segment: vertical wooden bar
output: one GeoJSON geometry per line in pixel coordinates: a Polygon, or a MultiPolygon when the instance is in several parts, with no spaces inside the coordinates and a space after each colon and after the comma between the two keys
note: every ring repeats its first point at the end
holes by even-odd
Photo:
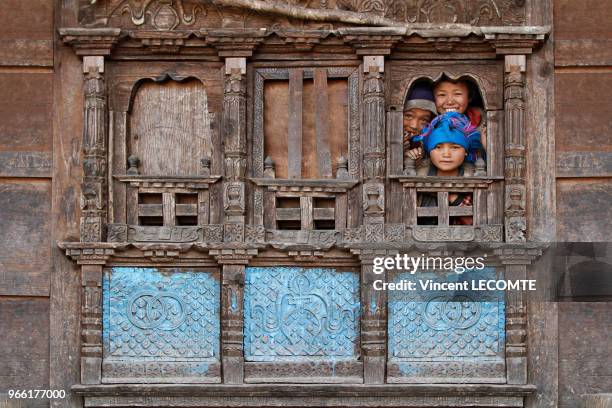
{"type": "Polygon", "coordinates": [[[126,174],[127,168],[127,145],[126,141],[127,119],[127,112],[115,112],[111,119],[110,125],[113,130],[114,149],[111,154],[115,155],[111,169],[108,182],[114,184],[113,191],[114,218],[112,221],[116,223],[127,223],[126,193],[127,189],[126,184],[112,179],[113,174],[121,175],[126,174]]]}
{"type": "Polygon", "coordinates": [[[209,205],[210,207],[209,198],[209,190],[201,190],[198,194],[198,225],[205,225],[210,223],[210,212],[209,205]]]}
{"type": "MultiPolygon", "coordinates": [[[[403,128],[402,119],[402,110],[395,106],[391,111],[387,113],[387,141],[389,148],[387,151],[387,156],[389,164],[388,171],[388,175],[397,175],[403,173],[403,153],[402,132],[403,128]]],[[[388,223],[397,223],[402,222],[402,213],[405,202],[403,202],[403,186],[398,182],[390,179],[387,183],[387,187],[388,201],[386,219],[388,223]]]]}
{"type": "Polygon", "coordinates": [[[438,210],[438,226],[449,226],[449,209],[448,196],[448,192],[437,192],[438,210]]]}
{"type": "Polygon", "coordinates": [[[417,192],[415,188],[405,187],[403,191],[403,200],[402,211],[403,223],[407,226],[413,226],[417,224],[417,192]]]}
{"type": "Polygon", "coordinates": [[[127,224],[132,225],[138,225],[138,189],[129,185],[127,188],[127,198],[126,202],[127,208],[127,224]]]}
{"type": "Polygon", "coordinates": [[[300,197],[301,219],[301,230],[312,230],[314,226],[313,213],[313,197],[300,197]]]}
{"type": "Polygon", "coordinates": [[[163,195],[163,226],[176,226],[175,194],[174,193],[164,192],[163,195]]]}
{"type": "Polygon", "coordinates": [[[87,264],[81,266],[81,283],[82,287],[81,306],[81,384],[101,384],[102,350],[102,275],[103,265],[93,265],[87,264]]]}
{"type": "Polygon", "coordinates": [[[270,191],[265,191],[263,200],[264,212],[264,226],[268,229],[276,229],[276,197],[274,192],[270,191]]]}
{"type": "Polygon", "coordinates": [[[347,208],[348,198],[346,194],[337,194],[335,201],[335,229],[342,229],[347,228],[347,208]]]}
{"type": "Polygon", "coordinates": [[[330,150],[328,129],[329,121],[327,79],[327,68],[316,68],[314,71],[314,87],[316,96],[315,117],[317,156],[317,162],[318,174],[320,178],[332,178],[332,173],[331,154],[330,150]]]}
{"type": "Polygon", "coordinates": [[[473,194],[473,225],[483,225],[487,223],[488,212],[487,209],[487,190],[480,189],[476,189],[473,194]]]}
{"type": "Polygon", "coordinates": [[[244,374],[243,329],[243,302],[245,271],[245,264],[224,264],[222,271],[221,333],[223,382],[226,384],[243,384],[244,374]]]}
{"type": "Polygon", "coordinates": [[[289,112],[288,135],[288,179],[297,179],[301,178],[302,146],[302,113],[303,83],[303,69],[289,69],[289,112]]]}

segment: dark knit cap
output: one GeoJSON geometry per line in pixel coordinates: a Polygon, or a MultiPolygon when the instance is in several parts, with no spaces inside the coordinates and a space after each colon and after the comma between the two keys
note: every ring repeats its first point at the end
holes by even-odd
{"type": "Polygon", "coordinates": [[[420,84],[415,84],[410,90],[404,106],[404,111],[414,108],[418,108],[432,112],[433,116],[437,115],[437,112],[431,87],[426,84],[422,83],[420,84]]]}

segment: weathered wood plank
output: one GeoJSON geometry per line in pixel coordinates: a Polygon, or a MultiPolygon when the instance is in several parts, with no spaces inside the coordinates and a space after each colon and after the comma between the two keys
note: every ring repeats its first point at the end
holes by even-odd
{"type": "Polygon", "coordinates": [[[288,141],[287,145],[288,151],[288,171],[287,178],[292,179],[301,178],[302,168],[301,170],[302,154],[302,109],[303,87],[303,69],[289,69],[289,108],[288,131],[288,141]]]}
{"type": "Polygon", "coordinates": [[[449,226],[449,207],[448,198],[449,192],[437,192],[438,210],[438,226],[449,226]]]}
{"type": "Polygon", "coordinates": [[[53,110],[52,99],[53,74],[47,73],[11,73],[0,73],[0,151],[45,152],[51,152],[52,134],[49,124],[52,119],[53,110]]]}
{"type": "Polygon", "coordinates": [[[176,222],[176,205],[175,194],[171,193],[163,192],[163,218],[164,226],[174,226],[176,222]]]}
{"type": "Polygon", "coordinates": [[[590,177],[612,177],[612,152],[557,152],[556,157],[556,165],[557,177],[571,178],[590,177]]]}
{"type": "Polygon", "coordinates": [[[555,66],[560,67],[596,67],[600,66],[604,67],[608,67],[612,65],[612,40],[605,38],[583,38],[581,39],[573,39],[569,40],[563,39],[559,39],[555,40],[555,66]]]}
{"type": "Polygon", "coordinates": [[[300,197],[301,217],[301,230],[312,230],[314,226],[313,213],[313,197],[300,197]]]}
{"type": "Polygon", "coordinates": [[[595,303],[589,302],[560,302],[559,307],[559,332],[564,334],[559,337],[559,408],[566,408],[575,407],[580,405],[582,394],[595,394],[612,389],[612,369],[611,365],[612,345],[610,338],[612,334],[612,315],[610,311],[610,303],[604,302],[595,303]]]}
{"type": "Polygon", "coordinates": [[[557,206],[557,235],[559,240],[566,241],[607,241],[612,230],[612,208],[610,204],[612,197],[612,184],[606,179],[598,180],[570,179],[557,179],[557,195],[558,199],[557,206]]]}
{"type": "Polygon", "coordinates": [[[328,100],[327,77],[327,70],[322,68],[316,68],[314,72],[315,110],[316,145],[317,147],[317,161],[318,173],[320,178],[332,178],[332,165],[329,136],[329,119],[328,100]]]}
{"type": "Polygon", "coordinates": [[[335,229],[342,229],[347,227],[347,208],[348,198],[346,194],[340,194],[336,196],[335,205],[335,229]]]}
{"type": "Polygon", "coordinates": [[[7,182],[0,180],[0,295],[16,295],[49,296],[49,275],[51,271],[51,251],[49,245],[51,237],[51,183],[46,180],[23,182],[7,182]]]}
{"type": "Polygon", "coordinates": [[[42,152],[0,152],[0,177],[23,177],[36,178],[38,177],[47,178],[51,177],[52,165],[52,158],[50,153],[42,152]]]}
{"type": "Polygon", "coordinates": [[[48,349],[49,335],[49,316],[48,312],[49,300],[45,299],[12,298],[8,299],[0,299],[0,332],[8,335],[0,335],[0,383],[3,391],[10,389],[35,389],[43,387],[48,384],[49,366],[49,353],[48,349]]]}
{"type": "Polygon", "coordinates": [[[2,39],[0,42],[0,66],[42,67],[53,67],[53,44],[52,40],[20,39],[2,39]]]}

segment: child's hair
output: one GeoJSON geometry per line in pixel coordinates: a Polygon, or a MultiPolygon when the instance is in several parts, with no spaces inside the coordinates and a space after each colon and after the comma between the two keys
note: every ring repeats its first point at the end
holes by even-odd
{"type": "Polygon", "coordinates": [[[416,142],[422,141],[424,149],[428,153],[441,143],[454,143],[461,146],[465,149],[467,154],[466,161],[474,163],[477,157],[477,152],[483,148],[480,140],[481,134],[465,115],[455,112],[448,112],[436,117],[427,127],[422,130],[421,134],[412,139],[416,142]]]}
{"type": "Polygon", "coordinates": [[[456,79],[452,79],[444,74],[441,78],[436,81],[433,86],[434,94],[436,89],[441,83],[445,82],[449,82],[455,84],[464,84],[468,91],[468,101],[471,102],[474,100],[475,93],[474,92],[473,85],[471,81],[463,77],[456,79]]]}

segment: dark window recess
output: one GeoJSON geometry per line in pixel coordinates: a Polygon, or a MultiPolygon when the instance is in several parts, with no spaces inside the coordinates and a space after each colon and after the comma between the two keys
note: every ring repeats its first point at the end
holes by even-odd
{"type": "Polygon", "coordinates": [[[417,200],[417,225],[438,225],[438,219],[437,215],[439,211],[438,208],[437,197],[437,193],[418,193],[417,200]]]}
{"type": "Polygon", "coordinates": [[[276,197],[276,219],[277,229],[282,230],[301,230],[301,218],[300,197],[276,197]]]}
{"type": "Polygon", "coordinates": [[[146,226],[163,226],[163,214],[162,193],[138,193],[138,217],[139,225],[146,226]]]}
{"type": "Polygon", "coordinates": [[[193,226],[197,225],[198,220],[197,216],[177,216],[176,219],[176,225],[179,226],[193,226]]]}
{"type": "Polygon", "coordinates": [[[313,217],[314,229],[319,230],[331,230],[335,229],[335,198],[331,197],[313,197],[313,217]]]}
{"type": "Polygon", "coordinates": [[[163,226],[163,217],[149,216],[142,216],[140,217],[139,218],[139,225],[144,226],[163,226]]]}

